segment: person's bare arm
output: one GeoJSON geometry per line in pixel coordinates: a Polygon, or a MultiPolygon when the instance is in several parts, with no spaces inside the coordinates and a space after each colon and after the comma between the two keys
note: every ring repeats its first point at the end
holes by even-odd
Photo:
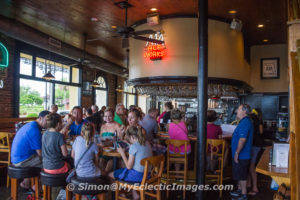
{"type": "Polygon", "coordinates": [[[37,155],[41,157],[42,155],[41,150],[39,149],[37,150],[36,151],[37,155]]]}
{"type": "Polygon", "coordinates": [[[238,159],[240,151],[242,150],[246,142],[247,138],[240,138],[238,144],[234,157],[234,161],[237,163],[238,163],[238,159]]]}
{"type": "Polygon", "coordinates": [[[263,134],[263,125],[261,123],[259,126],[259,133],[262,134],[263,134]]]}
{"type": "Polygon", "coordinates": [[[62,155],[65,157],[67,157],[68,153],[67,148],[65,144],[63,144],[63,146],[62,144],[60,148],[61,148],[62,155]]]}
{"type": "Polygon", "coordinates": [[[72,148],[71,156],[74,160],[75,158],[75,152],[72,148]]]}
{"type": "Polygon", "coordinates": [[[65,135],[66,137],[68,133],[70,127],[73,122],[73,120],[71,116],[69,116],[67,120],[67,125],[59,132],[65,135]]]}
{"type": "Polygon", "coordinates": [[[94,154],[94,162],[97,167],[99,167],[99,158],[98,154],[94,154]]]}
{"type": "Polygon", "coordinates": [[[134,164],[135,156],[131,155],[130,154],[128,159],[127,159],[124,149],[123,149],[119,147],[118,149],[117,147],[117,150],[120,154],[124,162],[127,169],[132,169],[134,164]]]}

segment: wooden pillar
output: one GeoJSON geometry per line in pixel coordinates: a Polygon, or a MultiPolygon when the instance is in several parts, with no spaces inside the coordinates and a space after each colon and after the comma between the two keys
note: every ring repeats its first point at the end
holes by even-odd
{"type": "MultiPolygon", "coordinates": [[[[208,9],[208,0],[198,0],[198,53],[199,51],[198,58],[198,113],[198,117],[197,145],[197,185],[204,185],[205,180],[205,176],[206,146],[206,132],[207,132],[206,128],[207,102],[208,70],[208,13],[207,15],[208,9]]],[[[198,190],[195,198],[200,200],[204,199],[204,191],[198,190]]]]}

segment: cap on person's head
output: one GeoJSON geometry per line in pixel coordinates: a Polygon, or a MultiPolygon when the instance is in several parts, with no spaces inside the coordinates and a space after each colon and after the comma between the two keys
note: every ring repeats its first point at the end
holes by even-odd
{"type": "Polygon", "coordinates": [[[49,112],[51,111],[45,110],[43,111],[41,111],[38,116],[38,118],[42,117],[42,118],[51,113],[49,112]]]}

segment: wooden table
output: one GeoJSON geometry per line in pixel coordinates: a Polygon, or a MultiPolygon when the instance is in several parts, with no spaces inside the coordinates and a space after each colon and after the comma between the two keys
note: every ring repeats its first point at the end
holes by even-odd
{"type": "Polygon", "coordinates": [[[272,146],[266,147],[263,153],[256,168],[256,172],[272,177],[272,179],[274,179],[278,185],[281,185],[283,183],[287,185],[289,188],[290,184],[290,175],[288,169],[289,168],[279,168],[274,166],[270,166],[269,164],[269,160],[270,150],[272,149],[272,146]]]}

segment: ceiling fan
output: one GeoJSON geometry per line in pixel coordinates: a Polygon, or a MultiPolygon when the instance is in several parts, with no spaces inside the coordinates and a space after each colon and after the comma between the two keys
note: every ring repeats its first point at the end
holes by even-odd
{"type": "Polygon", "coordinates": [[[88,64],[91,62],[90,60],[86,59],[86,47],[87,37],[87,33],[84,33],[83,36],[84,37],[83,40],[83,55],[80,59],[79,57],[79,61],[76,63],[69,65],[70,66],[80,66],[88,64]]]}
{"type": "MultiPolygon", "coordinates": [[[[126,1],[122,1],[114,3],[116,6],[122,9],[125,9],[125,24],[124,26],[120,26],[116,28],[116,32],[118,35],[112,37],[122,37],[122,48],[128,48],[129,46],[129,37],[139,40],[150,42],[158,44],[162,44],[165,42],[164,41],[153,39],[142,36],[140,35],[154,34],[157,32],[149,29],[145,30],[135,31],[135,29],[127,25],[129,24],[127,23],[128,17],[128,8],[132,7],[132,5],[128,3],[128,0],[124,0],[126,1]]],[[[97,39],[90,39],[86,41],[89,42],[99,40],[99,38],[97,39]]]]}

